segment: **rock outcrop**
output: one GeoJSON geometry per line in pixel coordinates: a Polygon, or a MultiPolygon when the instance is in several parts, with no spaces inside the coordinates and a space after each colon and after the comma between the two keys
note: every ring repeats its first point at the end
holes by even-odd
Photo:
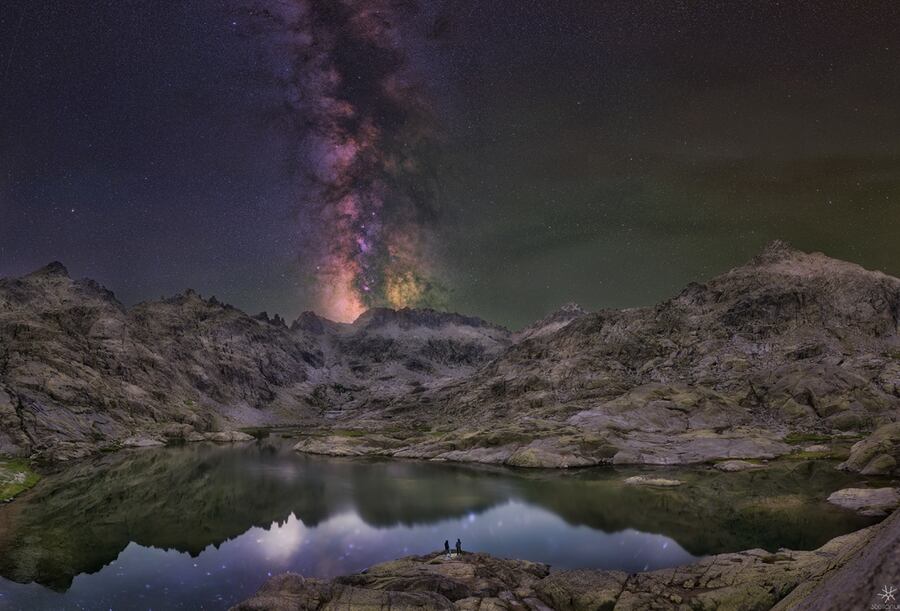
{"type": "Polygon", "coordinates": [[[659,487],[674,487],[682,485],[682,481],[674,479],[648,476],[644,475],[640,475],[630,477],[624,480],[624,483],[630,485],[637,485],[659,487]]]}
{"type": "Polygon", "coordinates": [[[765,465],[741,460],[727,460],[716,464],[715,468],[724,472],[736,472],[752,470],[765,468],[765,465]]]}
{"type": "Polygon", "coordinates": [[[848,471],[858,472],[864,475],[900,475],[900,421],[881,426],[868,437],[852,446],[849,458],[839,467],[848,471]]]}
{"type": "Polygon", "coordinates": [[[829,502],[842,507],[856,511],[862,515],[875,516],[884,516],[900,506],[900,490],[889,487],[881,488],[848,488],[836,491],[827,498],[829,502]]]}
{"type": "Polygon", "coordinates": [[[576,320],[588,315],[587,311],[577,304],[570,303],[563,306],[551,314],[520,331],[513,336],[515,341],[518,342],[528,339],[548,335],[561,329],[576,320]]]}
{"type": "Polygon", "coordinates": [[[0,280],[0,453],[66,459],[117,446],[129,438],[184,439],[247,427],[295,424],[313,435],[297,444],[298,451],[470,461],[529,467],[570,467],[612,463],[666,464],[775,458],[797,451],[787,434],[801,431],[832,440],[885,427],[853,451],[845,467],[871,473],[897,473],[897,419],[900,412],[900,279],[775,242],[751,262],[701,284],[692,284],[674,298],[654,307],[589,313],[570,305],[517,334],[474,317],[423,310],[372,309],[352,324],[335,323],[305,312],[289,328],[280,318],[252,317],[213,298],[205,299],[191,292],[125,309],[108,290],[89,280],[72,281],[62,264],[52,264],[24,278],[0,280]]]}
{"type": "Polygon", "coordinates": [[[773,609],[869,609],[882,585],[896,583],[900,577],[900,556],[894,553],[900,544],[900,511],[883,523],[834,539],[813,552],[782,550],[774,554],[759,549],[712,556],[691,565],[631,575],[619,571],[577,570],[551,571],[547,565],[517,560],[506,560],[475,552],[447,559],[442,553],[406,558],[377,565],[360,574],[340,577],[329,581],[310,579],[291,573],[271,578],[254,597],[232,608],[237,611],[336,609],[450,609],[462,610],[513,609],[572,611],[666,609],[752,610],[773,609]]]}

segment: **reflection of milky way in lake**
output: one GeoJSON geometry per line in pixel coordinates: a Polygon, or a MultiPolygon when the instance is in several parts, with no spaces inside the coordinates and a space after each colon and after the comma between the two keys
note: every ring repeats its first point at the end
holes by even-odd
{"type": "Polygon", "coordinates": [[[131,542],[118,559],[95,574],[78,576],[64,595],[34,586],[11,592],[9,603],[27,608],[54,607],[83,600],[86,608],[130,608],[136,599],[155,609],[182,608],[233,604],[253,592],[268,575],[289,570],[308,575],[331,576],[357,572],[374,563],[406,555],[427,553],[439,548],[445,538],[455,542],[455,535],[503,557],[539,557],[557,566],[584,566],[617,567],[632,570],[670,566],[689,561],[693,557],[667,537],[630,530],[609,534],[583,527],[571,527],[552,513],[514,501],[480,514],[430,525],[381,529],[370,527],[355,513],[342,513],[310,529],[292,514],[286,521],[266,529],[255,527],[216,548],[210,546],[194,559],[185,553],[142,547],[131,542]],[[525,535],[528,530],[540,534],[532,538],[525,535]]]}
{"type": "Polygon", "coordinates": [[[596,469],[567,472],[525,472],[400,461],[359,461],[296,456],[276,441],[239,448],[202,446],[123,453],[92,460],[45,479],[35,490],[0,511],[0,576],[0,599],[0,609],[85,608],[224,608],[249,595],[270,575],[287,570],[323,577],[356,572],[374,563],[404,555],[429,553],[460,536],[466,549],[546,562],[558,567],[594,567],[636,571],[679,565],[698,555],[755,547],[815,547],[830,537],[863,525],[864,521],[814,500],[848,480],[828,465],[800,464],[749,474],[722,474],[708,470],[680,471],[676,475],[688,483],[673,491],[622,486],[621,480],[635,470],[596,469]]]}

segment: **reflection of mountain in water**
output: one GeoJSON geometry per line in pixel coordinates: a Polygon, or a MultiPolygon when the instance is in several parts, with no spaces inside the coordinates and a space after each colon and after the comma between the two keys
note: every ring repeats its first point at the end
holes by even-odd
{"type": "Polygon", "coordinates": [[[522,481],[517,491],[525,499],[556,513],[572,524],[581,524],[608,532],[631,528],[641,531],[663,534],[673,539],[695,556],[759,548],[775,551],[782,547],[798,550],[815,549],[834,537],[873,522],[839,510],[823,502],[829,493],[851,482],[853,478],[836,470],[833,464],[809,461],[777,464],[763,470],[724,474],[712,469],[672,470],[669,476],[686,482],[683,486],[661,489],[622,485],[622,479],[639,471],[600,469],[578,470],[534,482],[529,478],[522,481]]]}
{"type": "Polygon", "coordinates": [[[404,522],[427,522],[492,506],[509,494],[472,470],[455,468],[434,470],[427,465],[309,458],[279,451],[270,444],[239,448],[192,445],[179,448],[114,453],[70,468],[57,476],[48,478],[31,493],[1,510],[0,524],[6,524],[0,539],[0,575],[19,582],[35,581],[59,589],[66,589],[76,574],[95,571],[116,557],[130,540],[147,547],[172,548],[196,555],[210,544],[217,545],[254,527],[283,521],[292,513],[312,527],[339,511],[355,507],[365,521],[377,527],[404,522]]]}
{"type": "Polygon", "coordinates": [[[710,471],[681,471],[678,475],[688,485],[664,490],[622,486],[621,481],[628,472],[606,469],[566,472],[519,472],[404,461],[359,461],[298,456],[271,442],[238,448],[200,445],[109,454],[44,480],[31,494],[0,510],[0,575],[18,582],[34,581],[64,591],[76,574],[94,572],[117,557],[131,540],[143,546],[174,549],[195,554],[255,527],[284,521],[291,513],[311,527],[345,510],[354,510],[368,525],[381,528],[402,524],[426,524],[484,510],[515,498],[554,512],[568,522],[606,531],[629,529],[666,534],[695,555],[759,547],[813,548],[836,535],[862,526],[863,520],[816,502],[848,480],[828,465],[801,462],[757,472],[722,474],[710,471]]]}

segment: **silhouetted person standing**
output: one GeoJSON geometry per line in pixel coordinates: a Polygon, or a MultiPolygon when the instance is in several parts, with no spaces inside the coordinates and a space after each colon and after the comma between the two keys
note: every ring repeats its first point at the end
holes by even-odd
{"type": "Polygon", "coordinates": [[[444,547],[446,555],[449,557],[451,553],[450,545],[448,540],[445,540],[444,547]]]}
{"type": "Polygon", "coordinates": [[[458,556],[461,556],[462,552],[461,545],[461,540],[458,538],[456,542],[456,552],[458,556]]]}

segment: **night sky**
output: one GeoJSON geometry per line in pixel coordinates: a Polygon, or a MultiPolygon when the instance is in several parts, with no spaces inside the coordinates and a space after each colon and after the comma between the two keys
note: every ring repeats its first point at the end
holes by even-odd
{"type": "Polygon", "coordinates": [[[97,278],[128,304],[193,288],[250,311],[279,312],[290,320],[305,308],[345,320],[374,305],[431,306],[474,314],[517,328],[572,300],[590,309],[649,305],[672,295],[684,285],[741,264],[774,238],[900,276],[900,2],[786,2],[445,0],[205,0],[164,2],[7,0],[0,4],[0,277],[26,273],[54,259],[65,262],[73,276],[97,278]]]}

